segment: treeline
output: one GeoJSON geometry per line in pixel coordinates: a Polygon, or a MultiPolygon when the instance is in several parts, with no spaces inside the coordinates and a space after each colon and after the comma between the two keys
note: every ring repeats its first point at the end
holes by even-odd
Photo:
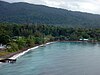
{"type": "Polygon", "coordinates": [[[53,36],[48,34],[49,33],[45,34],[45,26],[43,25],[22,25],[16,24],[4,23],[0,23],[0,44],[2,44],[6,45],[7,48],[6,49],[7,52],[14,52],[25,49],[26,48],[32,47],[38,45],[46,43],[52,41],[54,41],[54,37],[53,36]],[[41,30],[42,28],[42,32],[41,30]]]}
{"type": "Polygon", "coordinates": [[[96,29],[92,28],[71,28],[59,26],[45,25],[36,25],[38,24],[33,25],[29,24],[25,25],[20,24],[6,23],[0,23],[0,42],[1,44],[5,44],[8,45],[8,49],[10,46],[11,48],[7,50],[9,51],[18,51],[16,50],[23,49],[25,47],[30,47],[40,44],[45,43],[51,41],[58,41],[56,40],[65,41],[78,41],[80,39],[89,39],[91,41],[100,41],[100,28],[96,29]]]}

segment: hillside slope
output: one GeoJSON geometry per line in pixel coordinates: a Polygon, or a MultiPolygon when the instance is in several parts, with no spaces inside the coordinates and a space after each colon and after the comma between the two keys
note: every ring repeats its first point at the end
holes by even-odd
{"type": "Polygon", "coordinates": [[[25,24],[27,23],[31,23],[35,24],[33,23],[37,24],[36,23],[40,24],[44,24],[59,25],[63,25],[73,27],[100,27],[100,15],[85,13],[81,12],[71,11],[63,9],[50,7],[42,5],[36,5],[22,2],[14,3],[7,3],[9,2],[0,1],[0,22],[8,22],[21,23],[25,24]]]}

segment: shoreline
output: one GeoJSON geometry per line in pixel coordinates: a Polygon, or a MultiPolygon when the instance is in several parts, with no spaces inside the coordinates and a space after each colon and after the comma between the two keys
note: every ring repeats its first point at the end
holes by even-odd
{"type": "Polygon", "coordinates": [[[9,54],[3,57],[0,58],[4,58],[11,59],[16,59],[23,55],[31,50],[36,49],[40,47],[42,47],[52,43],[59,42],[85,42],[96,43],[100,43],[100,42],[94,41],[93,42],[89,41],[83,41],[75,40],[77,41],[72,41],[66,40],[68,41],[60,41],[48,42],[44,44],[38,45],[35,46],[30,48],[26,48],[22,50],[18,51],[14,53],[9,54]]]}
{"type": "Polygon", "coordinates": [[[43,46],[44,45],[48,45],[53,43],[55,42],[50,42],[43,44],[36,46],[35,46],[24,51],[19,53],[17,53],[14,55],[8,58],[11,59],[16,59],[20,57],[31,50],[33,50],[43,46]]]}
{"type": "Polygon", "coordinates": [[[84,42],[95,43],[100,43],[100,41],[86,41],[74,40],[75,41],[71,40],[67,40],[65,41],[57,41],[60,42],[84,42]]]}
{"type": "MultiPolygon", "coordinates": [[[[91,41],[56,41],[52,42],[48,42],[44,44],[39,45],[29,48],[27,48],[21,51],[17,52],[12,55],[8,55],[7,59],[16,59],[22,56],[26,53],[30,51],[31,50],[37,49],[37,48],[45,46],[56,42],[89,42],[91,41]]],[[[100,43],[100,42],[91,42],[93,43],[100,43]]],[[[0,64],[2,63],[1,61],[0,64]]]]}
{"type": "MultiPolygon", "coordinates": [[[[31,50],[38,49],[36,48],[43,47],[43,45],[48,45],[53,43],[55,42],[49,42],[47,43],[36,46],[33,47],[25,50],[21,52],[17,53],[10,57],[8,58],[11,59],[16,59],[20,57],[31,50]]],[[[91,42],[89,41],[55,41],[58,42],[91,42]]],[[[93,43],[95,43],[94,41],[93,43]]]]}

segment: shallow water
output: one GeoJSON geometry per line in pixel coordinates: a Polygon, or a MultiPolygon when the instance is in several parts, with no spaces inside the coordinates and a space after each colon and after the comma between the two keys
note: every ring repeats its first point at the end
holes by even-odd
{"type": "Polygon", "coordinates": [[[38,49],[32,50],[27,53],[18,59],[16,63],[14,64],[0,64],[0,75],[100,75],[100,44],[85,43],[81,42],[57,42],[59,43],[55,43],[45,46],[47,47],[39,47],[38,49]]]}

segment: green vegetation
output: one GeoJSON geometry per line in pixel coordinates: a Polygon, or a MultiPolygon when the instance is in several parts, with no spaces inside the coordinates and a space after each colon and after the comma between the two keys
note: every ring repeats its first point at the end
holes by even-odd
{"type": "MultiPolygon", "coordinates": [[[[22,2],[16,3],[9,3],[2,1],[0,1],[0,22],[7,22],[11,23],[11,22],[13,23],[26,24],[30,23],[28,24],[45,24],[58,26],[59,25],[71,27],[77,27],[75,28],[80,27],[86,28],[89,27],[87,28],[93,27],[97,28],[100,27],[100,15],[85,13],[73,11],[71,11],[63,9],[50,7],[42,5],[38,5],[30,4],[22,2]]],[[[16,33],[18,33],[17,31],[16,33]]]]}
{"type": "Polygon", "coordinates": [[[9,48],[6,50],[9,52],[15,52],[19,50],[18,48],[18,44],[17,44],[14,42],[10,42],[9,44],[9,48]]]}
{"type": "Polygon", "coordinates": [[[2,51],[1,53],[0,51],[0,56],[4,56],[11,53],[11,52],[2,51]]]}
{"type": "MultiPolygon", "coordinates": [[[[38,24],[34,25],[35,24],[31,25],[20,24],[6,23],[0,23],[0,43],[6,45],[7,45],[7,47],[5,51],[5,53],[14,52],[22,50],[26,48],[32,47],[38,45],[51,41],[79,41],[79,39],[88,39],[88,41],[98,41],[99,43],[100,39],[100,28],[71,28],[58,26],[46,25],[36,25],[38,24]]],[[[1,55],[5,55],[3,51],[1,54],[1,55]]]]}

